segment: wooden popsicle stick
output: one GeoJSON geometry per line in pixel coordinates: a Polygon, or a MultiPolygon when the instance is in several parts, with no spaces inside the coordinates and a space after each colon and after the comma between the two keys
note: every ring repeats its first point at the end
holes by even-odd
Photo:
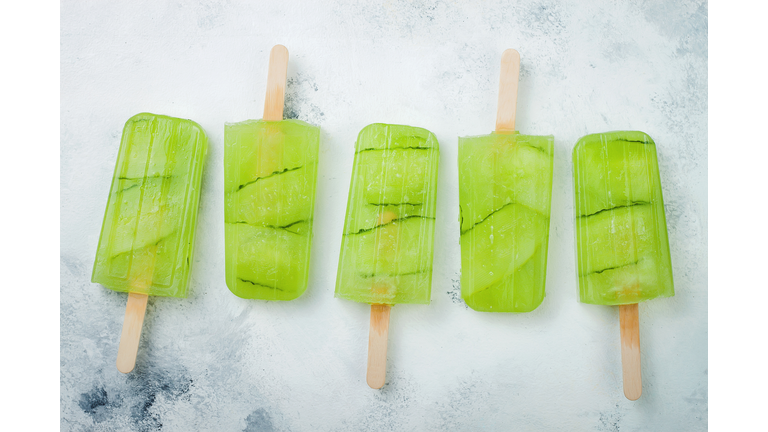
{"type": "Polygon", "coordinates": [[[641,395],[642,391],[641,368],[640,340],[639,337],[639,321],[638,304],[619,305],[620,315],[621,349],[622,357],[623,381],[624,394],[628,399],[633,401],[638,399],[641,395]]]}
{"type": "Polygon", "coordinates": [[[148,299],[148,295],[139,293],[131,292],[128,296],[126,311],[120,341],[117,358],[117,369],[123,373],[129,373],[134,369],[137,355],[139,342],[148,299]]]}
{"type": "Polygon", "coordinates": [[[282,45],[275,45],[270,52],[269,66],[263,120],[272,121],[279,121],[283,119],[284,99],[287,75],[287,70],[289,53],[286,47],[282,45]]]}
{"type": "Polygon", "coordinates": [[[386,377],[387,344],[388,340],[388,330],[391,305],[376,304],[372,304],[371,309],[369,339],[367,373],[367,382],[370,387],[374,389],[379,389],[384,386],[386,377]]]}
{"type": "Polygon", "coordinates": [[[515,131],[515,125],[516,109],[520,64],[520,55],[515,49],[507,49],[502,53],[498,102],[496,125],[496,132],[510,132],[515,131]]]}

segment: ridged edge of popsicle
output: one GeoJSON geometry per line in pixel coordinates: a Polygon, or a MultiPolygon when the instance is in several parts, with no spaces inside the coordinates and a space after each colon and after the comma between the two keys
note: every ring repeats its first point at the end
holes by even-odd
{"type": "Polygon", "coordinates": [[[637,142],[656,146],[654,141],[647,133],[640,131],[610,131],[608,132],[589,134],[580,138],[574,146],[572,152],[572,156],[574,156],[577,150],[587,144],[598,143],[605,141],[616,141],[637,142]]]}
{"type": "MultiPolygon", "coordinates": [[[[436,137],[436,135],[427,129],[414,126],[397,124],[377,123],[373,123],[364,127],[359,133],[355,142],[355,153],[367,150],[373,150],[376,148],[368,148],[360,149],[359,146],[361,136],[366,133],[369,133],[371,129],[378,127],[392,127],[410,129],[414,131],[423,133],[426,137],[426,142],[431,142],[435,143],[427,148],[432,149],[439,150],[439,143],[436,137]]],[[[399,147],[404,149],[409,147],[399,147]]],[[[394,148],[387,148],[390,150],[394,148]]]]}
{"type": "Polygon", "coordinates": [[[253,124],[261,122],[268,123],[280,123],[285,122],[290,123],[316,128],[321,128],[318,126],[299,119],[286,119],[273,121],[269,120],[257,119],[249,119],[237,122],[225,122],[225,127],[232,126],[242,125],[247,124],[253,124]]]}

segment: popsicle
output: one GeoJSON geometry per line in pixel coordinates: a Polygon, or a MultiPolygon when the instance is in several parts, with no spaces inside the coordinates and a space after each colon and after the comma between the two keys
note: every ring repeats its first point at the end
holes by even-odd
{"type": "Polygon", "coordinates": [[[316,184],[320,128],[298,120],[283,120],[284,93],[288,58],[288,51],[283,45],[276,45],[271,52],[264,116],[262,120],[252,120],[226,125],[224,154],[225,176],[225,196],[226,284],[233,293],[241,298],[271,300],[292,300],[303,294],[307,288],[316,184]]]}
{"type": "Polygon", "coordinates": [[[494,312],[529,312],[538,307],[544,300],[553,169],[554,137],[523,135],[515,130],[516,103],[520,62],[517,50],[509,49],[502,54],[500,87],[496,129],[493,134],[459,138],[459,179],[461,270],[461,294],[468,306],[477,311],[494,312]]]}
{"type": "Polygon", "coordinates": [[[385,382],[387,335],[391,305],[403,303],[428,304],[430,300],[435,219],[436,192],[439,149],[437,138],[426,129],[401,125],[371,124],[363,129],[358,136],[340,255],[335,297],[371,304],[371,320],[367,382],[373,388],[381,388],[385,382]]]}
{"type": "Polygon", "coordinates": [[[130,118],[125,124],[93,268],[92,281],[113,290],[129,293],[125,319],[118,352],[117,367],[124,374],[134,369],[142,324],[149,295],[183,298],[187,296],[203,167],[207,148],[207,138],[202,128],[193,121],[142,112],[130,118]]]}
{"type": "Polygon", "coordinates": [[[620,131],[585,136],[578,141],[573,151],[575,198],[577,264],[581,302],[600,305],[620,305],[624,391],[627,399],[634,400],[640,397],[642,390],[640,363],[638,303],[655,298],[674,296],[671,261],[655,143],[646,133],[634,131],[620,131]]]}

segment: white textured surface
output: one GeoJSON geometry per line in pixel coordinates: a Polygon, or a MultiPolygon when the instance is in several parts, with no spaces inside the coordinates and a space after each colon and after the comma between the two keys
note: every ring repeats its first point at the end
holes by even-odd
{"type": "Polygon", "coordinates": [[[553,1],[442,2],[438,1],[220,2],[144,1],[113,3],[65,0],[61,10],[61,426],[65,431],[326,431],[347,430],[698,431],[707,429],[707,5],[703,1],[593,2],[567,5],[553,1]],[[209,132],[210,151],[204,179],[189,299],[150,299],[136,371],[122,376],[113,365],[127,296],[88,282],[122,128],[129,116],[144,111],[194,119],[209,132]],[[368,307],[332,297],[356,133],[371,122],[403,123],[427,128],[437,135],[441,148],[432,305],[395,307],[392,313],[387,385],[379,392],[365,386],[368,307]],[[457,136],[489,133],[494,126],[500,54],[509,46],[520,50],[522,62],[517,128],[528,134],[555,134],[555,170],[546,300],[535,312],[520,315],[479,313],[466,308],[459,296],[457,136]],[[279,42],[291,51],[286,115],[320,125],[322,137],[310,287],[304,296],[288,304],[241,300],[230,293],[224,282],[223,183],[223,123],[261,117],[269,48],[279,42]],[[618,309],[578,303],[574,259],[570,149],[583,134],[634,128],[648,133],[658,145],[677,296],[640,305],[644,396],[631,403],[622,396],[618,309]]]}

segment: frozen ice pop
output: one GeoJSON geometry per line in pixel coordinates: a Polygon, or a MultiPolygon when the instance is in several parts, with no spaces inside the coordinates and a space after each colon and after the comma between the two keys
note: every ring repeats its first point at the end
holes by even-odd
{"type": "Polygon", "coordinates": [[[240,297],[269,300],[291,300],[300,296],[307,289],[319,144],[319,128],[298,120],[266,121],[254,120],[225,125],[225,226],[226,248],[226,282],[231,291],[240,297]]]}
{"type": "Polygon", "coordinates": [[[461,268],[461,294],[467,305],[475,310],[490,312],[529,312],[539,306],[545,295],[545,288],[553,166],[554,140],[552,136],[523,135],[514,130],[515,104],[519,66],[519,53],[511,49],[504,52],[502,59],[497,129],[493,134],[459,138],[459,181],[461,268]]]}
{"type": "MultiPolygon", "coordinates": [[[[137,307],[142,319],[148,295],[175,297],[187,296],[204,159],[207,151],[207,138],[202,128],[193,121],[145,113],[130,118],[125,124],[93,269],[92,281],[116,291],[129,292],[129,309],[137,307]]],[[[125,363],[120,363],[124,349],[134,349],[123,345],[128,342],[126,332],[130,317],[127,311],[118,359],[118,368],[125,372],[132,370],[135,362],[135,352],[126,354],[125,363]]],[[[137,345],[141,327],[140,320],[134,336],[137,345]]]]}
{"type": "Polygon", "coordinates": [[[462,261],[461,284],[462,297],[472,309],[489,312],[526,312],[534,310],[544,300],[553,166],[553,138],[549,136],[533,136],[514,133],[459,138],[459,153],[460,244],[462,261]]]}
{"type": "Polygon", "coordinates": [[[288,52],[284,46],[278,45],[271,50],[264,118],[225,125],[225,199],[226,283],[233,293],[241,298],[272,300],[292,300],[304,293],[307,289],[319,146],[319,128],[298,120],[283,120],[284,91],[286,79],[288,52]]]}
{"type": "Polygon", "coordinates": [[[576,223],[576,237],[580,298],[583,303],[606,305],[632,304],[658,297],[674,296],[670,255],[655,143],[646,133],[630,131],[588,135],[579,140],[573,151],[576,223]]]}
{"type": "Polygon", "coordinates": [[[632,401],[638,399],[642,392],[640,360],[638,302],[674,295],[670,254],[655,143],[647,134],[633,130],[589,135],[580,139],[573,151],[575,197],[576,249],[581,302],[602,305],[619,305],[620,311],[624,388],[625,396],[632,401]]]}
{"type": "Polygon", "coordinates": [[[373,124],[363,128],[358,137],[340,257],[335,295],[340,298],[372,304],[420,303],[428,304],[430,300],[435,216],[436,183],[439,152],[437,138],[425,129],[399,125],[373,124]]]}
{"type": "Polygon", "coordinates": [[[435,219],[436,194],[439,147],[435,135],[425,129],[401,125],[371,124],[363,129],[358,136],[337,276],[336,297],[372,304],[367,381],[372,388],[381,388],[385,382],[387,332],[391,305],[402,303],[428,304],[430,300],[435,219]]]}

